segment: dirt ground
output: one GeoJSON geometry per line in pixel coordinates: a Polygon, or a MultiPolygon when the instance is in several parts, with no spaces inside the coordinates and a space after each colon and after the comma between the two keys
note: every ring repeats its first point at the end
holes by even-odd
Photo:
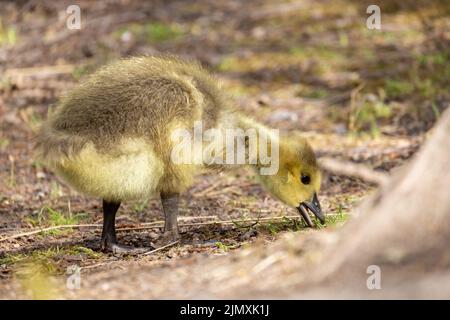
{"type": "MultiPolygon", "coordinates": [[[[261,122],[286,132],[301,131],[310,141],[319,157],[331,157],[366,165],[371,169],[389,174],[412,157],[427,137],[429,130],[450,102],[448,90],[450,38],[449,6],[443,1],[419,2],[382,1],[382,30],[367,30],[365,23],[367,5],[358,1],[271,1],[267,0],[239,1],[157,1],[145,2],[125,0],[96,2],[80,1],[82,30],[67,30],[65,10],[71,1],[26,1],[0,2],[0,298],[54,298],[61,297],[118,298],[142,298],[134,287],[140,280],[111,280],[112,275],[134,270],[146,270],[148,275],[142,289],[148,298],[184,297],[174,284],[172,293],[149,285],[161,275],[168,276],[167,268],[176,270],[166,283],[176,283],[177,275],[187,266],[218,256],[243,257],[254,246],[264,248],[267,244],[295,233],[302,235],[302,240],[293,247],[307,246],[306,239],[326,238],[329,231],[341,227],[351,215],[354,207],[375,190],[375,186],[362,180],[325,171],[320,198],[323,209],[328,215],[327,226],[317,229],[307,229],[296,213],[270,196],[260,187],[252,171],[245,168],[226,174],[198,176],[196,184],[181,198],[181,243],[149,255],[119,257],[100,252],[101,202],[73,192],[34,158],[33,137],[48,111],[56,105],[59,97],[99,66],[123,56],[167,52],[197,59],[215,74],[243,111],[261,122]],[[82,290],[73,292],[65,288],[67,268],[75,265],[81,269],[82,290]],[[42,232],[34,232],[40,228],[51,228],[42,232]]],[[[122,205],[117,223],[119,240],[126,244],[151,247],[161,231],[163,214],[159,200],[155,198],[122,205]]]]}

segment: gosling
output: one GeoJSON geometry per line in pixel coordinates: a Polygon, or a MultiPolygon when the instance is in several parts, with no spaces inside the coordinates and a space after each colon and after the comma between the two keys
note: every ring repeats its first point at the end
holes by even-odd
{"type": "MultiPolygon", "coordinates": [[[[223,133],[227,128],[256,129],[258,133],[256,139],[257,150],[270,143],[263,139],[264,135],[272,139],[267,155],[278,155],[278,171],[270,174],[261,174],[262,169],[267,168],[257,152],[252,157],[248,135],[243,138],[245,156],[260,178],[261,182],[271,194],[286,204],[297,209],[309,227],[314,225],[307,211],[312,212],[323,225],[325,221],[317,196],[320,187],[321,177],[313,150],[305,139],[296,135],[282,136],[274,135],[270,129],[237,112],[228,97],[217,83],[216,79],[197,63],[172,56],[150,56],[124,59],[101,68],[63,98],[58,106],[43,125],[37,137],[37,148],[40,158],[68,184],[81,193],[101,198],[103,202],[103,227],[101,239],[102,250],[118,253],[142,252],[142,248],[132,248],[118,243],[115,228],[115,217],[122,201],[145,198],[156,194],[160,195],[165,217],[164,232],[158,242],[160,246],[180,239],[177,222],[179,195],[194,183],[194,176],[205,169],[216,171],[234,168],[237,164],[224,164],[216,161],[198,162],[198,152],[193,152],[181,161],[174,161],[173,152],[179,142],[174,139],[174,132],[184,129],[191,130],[200,122],[204,130],[213,129],[223,133]]],[[[221,139],[214,139],[212,143],[215,159],[227,157],[227,143],[223,144],[221,139]]]]}

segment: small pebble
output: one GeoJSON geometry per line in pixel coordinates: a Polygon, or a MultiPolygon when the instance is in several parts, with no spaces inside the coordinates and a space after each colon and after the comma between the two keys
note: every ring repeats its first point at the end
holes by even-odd
{"type": "Polygon", "coordinates": [[[269,117],[269,121],[277,122],[280,121],[284,121],[288,120],[294,122],[298,121],[298,117],[297,113],[291,111],[285,110],[281,110],[274,113],[269,117]]]}
{"type": "Polygon", "coordinates": [[[39,170],[36,174],[36,177],[39,179],[44,179],[46,178],[46,174],[44,172],[40,171],[39,170]]]}

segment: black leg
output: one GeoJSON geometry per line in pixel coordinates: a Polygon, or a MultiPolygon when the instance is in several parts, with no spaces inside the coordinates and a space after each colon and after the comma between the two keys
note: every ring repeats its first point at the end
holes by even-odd
{"type": "Polygon", "coordinates": [[[165,218],[164,234],[163,235],[158,243],[159,246],[165,245],[179,240],[180,238],[178,231],[178,226],[177,219],[178,213],[179,193],[165,193],[161,192],[160,194],[165,218]]]}
{"type": "Polygon", "coordinates": [[[101,242],[103,251],[113,244],[117,244],[117,241],[115,227],[115,220],[116,214],[120,206],[120,202],[109,202],[103,199],[103,222],[102,237],[101,242]]]}
{"type": "Polygon", "coordinates": [[[143,253],[149,250],[148,248],[135,248],[119,244],[116,237],[115,220],[116,214],[120,206],[120,202],[109,202],[103,199],[103,226],[101,244],[102,250],[111,252],[117,254],[136,254],[143,253]]]}
{"type": "Polygon", "coordinates": [[[179,194],[177,193],[160,193],[164,213],[165,215],[165,224],[164,231],[178,230],[177,218],[178,214],[178,210],[179,194]]]}

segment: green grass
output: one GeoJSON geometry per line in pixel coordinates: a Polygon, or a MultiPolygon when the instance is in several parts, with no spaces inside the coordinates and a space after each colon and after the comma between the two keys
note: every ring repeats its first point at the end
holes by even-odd
{"type": "Polygon", "coordinates": [[[47,273],[54,274],[57,270],[57,266],[54,262],[54,258],[60,253],[60,249],[57,247],[44,250],[38,250],[34,251],[30,254],[25,254],[21,253],[15,254],[5,254],[5,257],[0,259],[0,263],[9,266],[18,266],[18,267],[30,264],[37,266],[39,266],[41,270],[47,273]]]}
{"type": "MultiPolygon", "coordinates": [[[[258,230],[263,232],[267,232],[274,236],[281,232],[286,231],[296,232],[303,230],[308,227],[305,221],[299,216],[299,219],[286,218],[286,217],[281,220],[276,220],[270,221],[266,223],[262,223],[258,225],[258,230]]],[[[349,215],[343,211],[341,206],[339,206],[337,214],[329,215],[326,216],[326,222],[323,226],[316,217],[311,217],[312,221],[315,223],[316,229],[322,229],[327,227],[339,225],[343,223],[348,219],[349,215]]]]}
{"type": "Polygon", "coordinates": [[[148,200],[142,200],[144,201],[139,201],[133,204],[133,211],[137,213],[140,213],[144,211],[148,206],[148,200]]]}
{"type": "Polygon", "coordinates": [[[332,60],[336,61],[344,58],[339,51],[322,46],[316,47],[312,47],[293,47],[289,50],[292,55],[303,58],[308,59],[320,59],[318,60],[324,59],[328,61],[332,60]]]}
{"type": "Polygon", "coordinates": [[[0,79],[0,89],[1,89],[5,92],[11,92],[13,88],[13,84],[9,78],[2,78],[4,79],[0,79]]]}
{"type": "Polygon", "coordinates": [[[0,46],[9,45],[15,45],[17,42],[17,33],[15,27],[11,26],[5,26],[2,21],[0,16],[0,46]]]}
{"type": "Polygon", "coordinates": [[[160,42],[164,41],[171,40],[178,38],[183,33],[176,26],[159,23],[154,23],[152,24],[148,24],[144,27],[144,31],[148,40],[151,42],[160,42]]]}
{"type": "Polygon", "coordinates": [[[357,124],[359,128],[363,128],[367,125],[370,129],[371,136],[377,136],[379,133],[378,120],[383,119],[388,119],[391,115],[391,108],[387,105],[381,102],[377,102],[373,103],[364,103],[357,117],[357,124]]]}
{"type": "Polygon", "coordinates": [[[332,226],[337,226],[342,224],[347,221],[350,216],[349,215],[349,214],[344,212],[342,206],[339,205],[337,214],[329,215],[326,218],[326,225],[327,227],[332,226]]]}
{"type": "Polygon", "coordinates": [[[431,107],[435,116],[435,119],[438,120],[440,116],[440,112],[435,102],[432,102],[431,105],[431,107]]]}
{"type": "Polygon", "coordinates": [[[397,98],[405,96],[410,94],[413,93],[414,89],[414,85],[412,82],[405,80],[390,79],[386,79],[384,82],[384,88],[388,97],[391,98],[397,98]]]}
{"type": "Polygon", "coordinates": [[[237,57],[232,56],[228,56],[224,58],[217,67],[218,70],[224,72],[239,70],[240,68],[237,57]]]}
{"type": "Polygon", "coordinates": [[[58,266],[58,262],[64,256],[72,255],[70,256],[82,255],[86,258],[97,259],[102,257],[102,254],[85,247],[77,245],[72,247],[62,248],[58,246],[42,250],[36,250],[29,253],[6,253],[3,258],[0,258],[0,265],[5,265],[10,267],[31,264],[38,266],[46,273],[51,274],[55,274],[62,271],[58,266]]]}
{"type": "Polygon", "coordinates": [[[0,135],[0,151],[4,151],[8,146],[10,144],[10,140],[8,138],[2,137],[0,135]]]}
{"type": "Polygon", "coordinates": [[[284,217],[282,220],[273,220],[266,223],[263,223],[258,226],[259,231],[264,231],[269,233],[274,236],[275,235],[283,231],[299,231],[306,227],[307,226],[305,222],[301,219],[292,219],[284,217]]]}
{"type": "Polygon", "coordinates": [[[307,97],[315,99],[321,99],[326,98],[328,97],[330,93],[328,90],[321,88],[317,88],[313,86],[305,85],[301,85],[299,89],[296,93],[297,96],[302,97],[307,97]]]}
{"type": "MultiPolygon", "coordinates": [[[[48,206],[44,206],[38,213],[36,216],[31,216],[26,218],[25,221],[35,227],[45,227],[58,226],[78,224],[87,217],[87,214],[82,213],[74,214],[70,213],[66,214],[55,210],[48,206]]],[[[53,235],[62,234],[66,232],[70,231],[70,229],[63,229],[59,230],[52,230],[44,232],[43,234],[49,234],[53,235]]]]}
{"type": "MultiPolygon", "coordinates": [[[[80,80],[87,75],[93,72],[98,66],[93,63],[85,63],[87,64],[78,65],[74,68],[72,72],[72,76],[75,80],[79,81],[80,80]]],[[[106,58],[105,60],[107,61],[108,59],[106,58]]]]}
{"type": "Polygon", "coordinates": [[[399,73],[395,79],[385,79],[383,87],[389,99],[404,99],[413,96],[420,96],[425,99],[430,99],[442,94],[448,93],[448,79],[450,76],[450,55],[445,52],[430,52],[412,55],[409,64],[411,65],[407,73],[399,73]]]}
{"type": "Polygon", "coordinates": [[[335,71],[335,67],[341,65],[345,60],[345,56],[339,51],[325,47],[298,47],[296,46],[284,51],[270,52],[257,52],[245,57],[234,55],[229,55],[224,57],[217,67],[218,71],[225,72],[257,72],[266,69],[277,69],[281,67],[285,67],[312,62],[310,72],[318,75],[323,73],[327,73],[331,71],[335,71]]]}
{"type": "Polygon", "coordinates": [[[16,263],[21,262],[26,258],[26,255],[22,254],[15,254],[5,253],[4,257],[2,258],[0,258],[0,265],[4,265],[9,266],[15,265],[16,263]]]}
{"type": "Polygon", "coordinates": [[[151,43],[158,43],[176,39],[180,38],[183,34],[182,30],[177,26],[172,24],[168,24],[156,22],[157,23],[153,23],[141,24],[133,23],[121,28],[114,32],[115,35],[120,37],[126,32],[131,32],[132,35],[140,40],[145,41],[151,43]]]}
{"type": "Polygon", "coordinates": [[[435,53],[423,54],[417,54],[415,57],[416,61],[421,65],[426,67],[427,66],[433,65],[442,66],[447,66],[448,69],[449,58],[449,54],[444,52],[433,52],[435,53]]]}
{"type": "Polygon", "coordinates": [[[228,252],[230,248],[225,244],[221,242],[216,242],[215,244],[217,248],[223,251],[224,252],[228,252]]]}
{"type": "Polygon", "coordinates": [[[371,98],[366,96],[354,102],[354,108],[350,111],[348,125],[350,132],[355,133],[369,133],[373,137],[378,136],[380,132],[379,127],[379,123],[380,121],[389,119],[392,115],[392,109],[390,105],[384,103],[384,97],[385,95],[382,89],[377,97],[377,95],[371,95],[371,98]]]}

